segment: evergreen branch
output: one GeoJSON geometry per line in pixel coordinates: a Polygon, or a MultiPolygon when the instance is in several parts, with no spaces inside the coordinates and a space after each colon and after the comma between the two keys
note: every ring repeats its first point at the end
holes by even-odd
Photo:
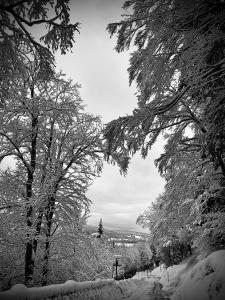
{"type": "Polygon", "coordinates": [[[14,17],[19,19],[22,23],[24,23],[29,26],[32,27],[34,25],[43,24],[45,23],[53,25],[57,25],[63,28],[65,28],[67,27],[60,24],[55,23],[54,21],[58,19],[60,17],[61,13],[60,14],[56,16],[51,19],[45,20],[42,19],[34,21],[28,21],[20,16],[16,14],[13,13],[15,12],[11,12],[14,16],[14,17]]]}
{"type": "MultiPolygon", "coordinates": [[[[33,21],[29,21],[22,17],[13,10],[13,6],[14,7],[23,3],[23,2],[27,2],[27,0],[23,1],[20,2],[20,3],[9,6],[4,6],[0,5],[0,10],[3,10],[8,12],[14,16],[14,17],[17,21],[20,20],[20,22],[24,23],[27,25],[31,27],[31,26],[41,24],[48,23],[54,25],[59,25],[60,27],[60,24],[54,23],[54,21],[55,21],[61,16],[62,12],[59,13],[59,14],[52,18],[47,20],[43,19],[41,19],[33,21]]],[[[61,25],[62,29],[63,28],[66,28],[66,26],[61,25]]],[[[22,28],[23,30],[25,29],[23,28],[22,28]]]]}
{"type": "Polygon", "coordinates": [[[182,103],[187,110],[190,114],[191,117],[199,127],[204,134],[205,132],[206,134],[207,130],[200,120],[198,119],[194,113],[186,103],[182,100],[182,103]]]}
{"type": "Polygon", "coordinates": [[[160,125],[159,127],[150,129],[148,132],[149,133],[160,130],[164,130],[171,127],[182,124],[182,123],[187,122],[187,126],[191,121],[190,118],[186,118],[188,119],[181,119],[181,120],[174,123],[163,126],[161,127],[160,125]]]}
{"type": "Polygon", "coordinates": [[[40,55],[41,56],[43,55],[40,53],[40,49],[42,49],[49,52],[50,53],[47,48],[46,48],[39,43],[34,40],[30,34],[26,29],[18,18],[16,15],[15,18],[18,24],[24,32],[28,38],[35,48],[40,55]]]}
{"type": "Polygon", "coordinates": [[[191,87],[186,87],[183,91],[176,96],[175,97],[172,101],[171,100],[168,104],[160,106],[161,107],[152,108],[148,108],[148,107],[146,108],[151,109],[152,112],[156,115],[164,114],[166,112],[174,107],[185,94],[190,88],[191,87]]]}
{"type": "Polygon", "coordinates": [[[29,0],[23,0],[19,1],[10,5],[5,6],[1,5],[0,4],[0,9],[3,10],[7,10],[7,11],[11,9],[24,3],[28,1],[29,0]]]}

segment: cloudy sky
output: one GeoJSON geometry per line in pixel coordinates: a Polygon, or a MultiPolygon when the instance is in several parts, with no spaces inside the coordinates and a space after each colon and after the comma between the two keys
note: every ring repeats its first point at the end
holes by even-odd
{"type": "MultiPolygon", "coordinates": [[[[107,24],[111,22],[119,21],[123,12],[122,8],[123,1],[119,0],[82,0],[78,1],[72,1],[71,14],[71,22],[81,22],[80,29],[80,35],[76,35],[76,42],[72,52],[64,56],[57,55],[57,66],[62,69],[65,73],[75,81],[81,83],[81,95],[86,105],[87,111],[101,116],[103,123],[107,123],[113,119],[131,113],[136,106],[135,85],[129,87],[127,69],[129,65],[129,53],[122,53],[118,54],[114,49],[116,43],[116,39],[110,39],[109,35],[106,29],[107,24]]],[[[104,227],[121,228],[142,231],[142,228],[136,224],[136,220],[139,214],[144,211],[163,189],[164,182],[158,173],[154,165],[154,161],[162,151],[162,142],[159,141],[153,148],[148,158],[144,160],[137,155],[132,161],[130,168],[126,177],[121,176],[117,167],[105,163],[104,169],[100,178],[97,178],[87,194],[93,203],[88,224],[97,226],[100,218],[102,218],[104,227]]]]}

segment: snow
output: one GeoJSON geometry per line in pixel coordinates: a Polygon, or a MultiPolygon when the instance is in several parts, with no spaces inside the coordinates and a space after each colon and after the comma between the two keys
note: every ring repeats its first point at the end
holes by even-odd
{"type": "Polygon", "coordinates": [[[153,282],[149,284],[142,280],[128,279],[126,280],[116,281],[112,279],[106,280],[100,280],[102,279],[94,281],[76,282],[72,280],[68,280],[68,281],[62,284],[55,284],[44,287],[40,287],[28,288],[22,284],[18,284],[14,286],[8,291],[0,293],[0,300],[13,300],[17,299],[24,300],[33,300],[54,298],[55,300],[72,299],[81,300],[85,299],[100,300],[118,300],[127,299],[134,300],[138,299],[133,295],[139,295],[139,300],[145,300],[153,286],[153,282]]]}
{"type": "Polygon", "coordinates": [[[183,274],[181,274],[181,283],[178,287],[173,295],[172,299],[175,300],[225,300],[225,250],[219,250],[221,251],[214,252],[204,259],[200,261],[192,268],[183,274]]]}
{"type": "Polygon", "coordinates": [[[15,285],[8,291],[0,293],[0,300],[23,299],[45,299],[43,298],[65,299],[72,298],[77,300],[92,299],[123,300],[121,299],[134,300],[138,299],[140,300],[155,299],[161,295],[160,284],[163,285],[163,291],[169,296],[171,300],[225,300],[225,250],[221,250],[210,254],[209,256],[199,261],[191,258],[185,263],[167,268],[163,265],[156,268],[146,277],[146,272],[142,272],[135,277],[126,280],[116,281],[112,279],[80,282],[70,280],[62,284],[56,284],[43,287],[26,288],[24,285],[20,284],[15,285]]]}
{"type": "Polygon", "coordinates": [[[137,235],[133,236],[137,239],[142,239],[142,237],[137,235]]]}
{"type": "Polygon", "coordinates": [[[190,263],[191,259],[185,263],[179,265],[175,265],[168,268],[162,265],[154,269],[151,273],[163,286],[163,291],[164,291],[171,295],[171,300],[225,300],[225,250],[220,250],[210,254],[208,257],[199,261],[193,265],[190,263]]]}
{"type": "Polygon", "coordinates": [[[134,243],[125,243],[127,242],[123,243],[117,242],[114,244],[117,246],[132,247],[134,246],[134,243]]]}
{"type": "Polygon", "coordinates": [[[155,287],[155,282],[151,280],[147,280],[146,279],[142,280],[139,280],[138,288],[136,288],[131,295],[127,300],[146,300],[153,299],[152,297],[151,299],[151,294],[153,294],[155,287]]]}
{"type": "Polygon", "coordinates": [[[54,298],[64,299],[60,296],[64,296],[66,300],[66,295],[71,294],[75,294],[74,299],[81,299],[77,295],[81,295],[82,299],[87,296],[87,300],[92,293],[98,295],[105,292],[105,290],[109,291],[113,290],[114,283],[114,279],[105,279],[105,280],[77,282],[70,280],[62,284],[56,284],[50,285],[43,287],[38,287],[28,288],[22,284],[17,284],[8,291],[0,293],[0,300],[29,299],[40,299],[56,297],[54,298]]]}
{"type": "Polygon", "coordinates": [[[173,283],[176,279],[178,275],[186,266],[186,264],[174,265],[170,267],[166,268],[164,264],[161,264],[160,266],[154,269],[151,273],[151,275],[152,275],[159,279],[159,282],[163,285],[163,289],[166,290],[170,285],[172,281],[173,283]]]}

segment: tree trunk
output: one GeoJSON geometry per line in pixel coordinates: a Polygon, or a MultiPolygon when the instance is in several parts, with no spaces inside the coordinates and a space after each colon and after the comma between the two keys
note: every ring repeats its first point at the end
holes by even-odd
{"type": "Polygon", "coordinates": [[[54,196],[50,197],[47,208],[46,213],[46,226],[47,224],[46,233],[45,246],[44,261],[42,271],[42,278],[41,282],[42,286],[48,285],[47,284],[48,274],[48,270],[50,251],[50,243],[52,224],[55,206],[55,194],[54,192],[54,196]]]}
{"type": "MultiPolygon", "coordinates": [[[[47,175],[47,167],[49,160],[51,156],[51,151],[53,136],[54,128],[54,124],[55,124],[54,120],[49,120],[50,124],[51,124],[50,133],[49,139],[47,145],[47,152],[45,156],[44,162],[42,166],[42,172],[41,183],[41,187],[43,186],[47,175]]],[[[35,237],[33,241],[33,247],[34,253],[36,256],[38,240],[37,237],[40,235],[42,222],[43,219],[44,207],[41,207],[39,210],[38,215],[35,233],[35,237]]]]}
{"type": "MultiPolygon", "coordinates": [[[[34,115],[32,115],[32,120],[31,127],[32,125],[31,138],[31,154],[30,167],[28,171],[28,174],[26,186],[26,208],[27,232],[27,239],[25,255],[25,285],[28,286],[33,286],[34,263],[33,252],[33,239],[30,232],[32,228],[33,224],[32,216],[33,214],[33,209],[31,204],[31,200],[33,193],[32,189],[36,164],[37,139],[38,129],[38,117],[34,115]]],[[[33,91],[31,91],[32,96],[33,98],[33,91]]]]}
{"type": "Polygon", "coordinates": [[[44,261],[42,272],[42,277],[41,284],[42,286],[46,286],[47,285],[48,273],[49,256],[50,254],[50,235],[46,234],[45,248],[44,261]]]}
{"type": "Polygon", "coordinates": [[[30,203],[30,199],[32,195],[32,191],[33,175],[30,171],[28,174],[28,178],[26,186],[27,191],[26,200],[27,206],[26,211],[27,209],[26,216],[28,230],[27,237],[28,240],[26,244],[25,259],[25,285],[28,286],[32,286],[33,284],[33,272],[34,268],[33,251],[32,239],[30,236],[29,230],[31,230],[32,226],[32,214],[33,210],[31,205],[30,203]]]}
{"type": "Polygon", "coordinates": [[[36,255],[37,249],[38,241],[37,237],[39,236],[41,229],[42,220],[43,216],[43,209],[41,208],[38,213],[38,217],[36,227],[35,233],[35,237],[33,241],[33,247],[34,255],[36,255]]]}
{"type": "Polygon", "coordinates": [[[25,261],[25,285],[31,287],[29,286],[33,286],[33,279],[34,265],[33,252],[33,248],[32,241],[28,241],[26,244],[25,261]]]}

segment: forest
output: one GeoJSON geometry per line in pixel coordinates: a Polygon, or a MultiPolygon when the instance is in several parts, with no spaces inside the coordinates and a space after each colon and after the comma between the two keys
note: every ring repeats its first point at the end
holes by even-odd
{"type": "Polygon", "coordinates": [[[98,278],[111,278],[114,255],[119,251],[126,259],[127,272],[145,268],[141,261],[141,255],[146,254],[150,268],[162,261],[168,266],[178,263],[195,252],[207,254],[225,248],[225,38],[225,3],[221,0],[128,0],[123,3],[124,13],[119,21],[107,25],[108,37],[117,37],[116,52],[132,51],[128,70],[130,83],[135,82],[137,89],[137,105],[132,114],[117,118],[106,124],[102,123],[101,118],[87,112],[79,91],[80,85],[66,78],[63,72],[56,72],[55,56],[58,51],[64,56],[72,49],[78,34],[82,34],[79,22],[72,24],[70,20],[70,0],[37,1],[33,0],[1,0],[0,7],[0,162],[10,158],[13,163],[6,169],[0,169],[0,269],[1,289],[7,289],[16,283],[24,283],[29,287],[64,282],[70,278],[77,281],[94,280],[98,278]],[[164,151],[154,162],[166,183],[164,189],[157,199],[138,216],[137,223],[149,230],[150,236],[148,244],[140,244],[132,249],[116,249],[105,237],[94,238],[84,230],[89,214],[91,203],[86,194],[94,179],[100,176],[105,162],[116,165],[125,176],[134,155],[140,153],[144,160],[156,142],[161,136],[165,142],[164,151]],[[32,35],[33,28],[44,30],[43,36],[39,39],[32,35]]]}

